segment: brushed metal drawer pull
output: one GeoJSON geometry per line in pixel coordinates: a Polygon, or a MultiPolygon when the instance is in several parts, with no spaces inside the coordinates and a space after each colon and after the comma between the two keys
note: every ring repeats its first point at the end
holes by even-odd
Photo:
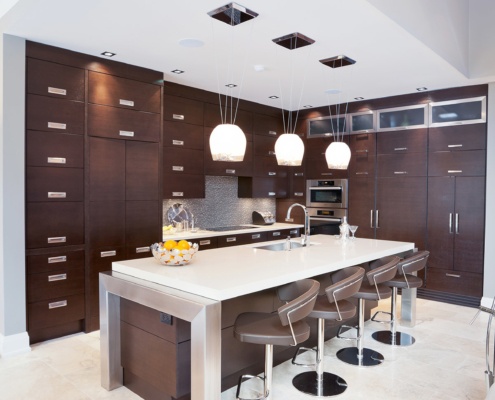
{"type": "Polygon", "coordinates": [[[304,195],[303,192],[294,192],[294,194],[296,197],[300,197],[304,195]]]}
{"type": "Polygon", "coordinates": [[[48,198],[66,198],[66,192],[48,192],[48,198]]]}
{"type": "Polygon", "coordinates": [[[368,153],[368,150],[366,149],[364,150],[356,150],[355,153],[368,153]]]}
{"type": "Polygon", "coordinates": [[[48,304],[48,308],[51,309],[53,309],[67,306],[68,303],[67,300],[63,300],[61,301],[53,302],[48,304]]]}
{"type": "Polygon", "coordinates": [[[290,230],[290,234],[293,235],[297,235],[298,234],[298,230],[296,229],[292,230],[290,230]]]}
{"type": "Polygon", "coordinates": [[[48,128],[56,129],[60,129],[65,130],[66,128],[66,124],[64,123],[48,122],[48,128]]]}
{"type": "Polygon", "coordinates": [[[66,280],[67,278],[67,274],[65,273],[63,274],[52,275],[48,276],[48,281],[51,282],[63,280],[66,280]]]}
{"type": "Polygon", "coordinates": [[[357,172],[354,174],[359,175],[368,175],[368,172],[357,172]]]}
{"type": "Polygon", "coordinates": [[[67,90],[65,89],[50,87],[48,87],[48,93],[60,95],[64,95],[65,96],[67,94],[67,90]]]}
{"type": "Polygon", "coordinates": [[[457,274],[452,274],[446,273],[445,275],[448,277],[459,278],[462,276],[457,274]]]}
{"type": "Polygon", "coordinates": [[[294,173],[294,176],[297,177],[303,177],[304,175],[304,173],[302,172],[298,172],[294,173]]]}
{"type": "Polygon", "coordinates": [[[236,170],[234,169],[226,169],[226,173],[233,174],[235,174],[236,170]]]}
{"type": "Polygon", "coordinates": [[[252,239],[258,239],[262,236],[259,234],[253,234],[252,237],[252,239]]]}
{"type": "Polygon", "coordinates": [[[184,193],[182,192],[172,192],[172,196],[177,197],[183,197],[184,195],[184,193]]]}
{"type": "Polygon", "coordinates": [[[119,133],[120,136],[129,137],[134,137],[134,134],[136,134],[132,131],[128,131],[120,130],[119,133]]]}
{"type": "Polygon", "coordinates": [[[394,171],[394,174],[399,175],[403,175],[407,174],[407,171],[394,171]]]}
{"type": "Polygon", "coordinates": [[[116,251],[114,250],[110,251],[104,251],[100,253],[100,257],[107,257],[116,256],[116,251]]]}
{"type": "Polygon", "coordinates": [[[451,144],[453,145],[448,145],[449,148],[454,148],[463,147],[463,144],[451,144]]]}
{"type": "Polygon", "coordinates": [[[149,246],[147,247],[137,247],[136,249],[136,253],[145,253],[150,251],[150,247],[149,246]]]}
{"type": "Polygon", "coordinates": [[[271,156],[276,154],[275,151],[270,150],[269,152],[268,150],[268,155],[270,155],[271,156]]]}
{"type": "Polygon", "coordinates": [[[268,172],[268,175],[271,176],[275,176],[278,174],[275,172],[268,172]]]}
{"type": "Polygon", "coordinates": [[[172,166],[172,170],[174,171],[178,171],[182,172],[184,171],[184,167],[182,166],[172,166]]]}
{"type": "Polygon", "coordinates": [[[399,148],[394,148],[394,151],[405,151],[409,149],[406,147],[397,147],[399,148]]]}
{"type": "Polygon", "coordinates": [[[134,107],[134,101],[131,100],[119,99],[119,104],[122,105],[134,107]]]}
{"type": "Polygon", "coordinates": [[[321,173],[321,175],[328,176],[330,176],[334,174],[329,172],[328,172],[326,173],[321,173]]]}
{"type": "Polygon", "coordinates": [[[209,245],[211,244],[211,240],[200,240],[199,244],[202,245],[209,245]]]}
{"type": "Polygon", "coordinates": [[[46,239],[49,244],[56,243],[62,243],[66,242],[66,237],[50,237],[46,239]]]}
{"type": "Polygon", "coordinates": [[[49,264],[54,263],[59,263],[68,261],[66,256],[58,256],[56,257],[50,257],[48,258],[48,262],[49,264]]]}
{"type": "Polygon", "coordinates": [[[461,173],[464,171],[460,170],[448,170],[448,173],[451,174],[457,173],[461,173]]]}
{"type": "Polygon", "coordinates": [[[277,133],[278,132],[270,130],[268,133],[270,135],[275,135],[276,137],[277,133]]]}
{"type": "Polygon", "coordinates": [[[281,232],[277,231],[278,232],[274,232],[273,231],[272,236],[280,236],[281,234],[281,232]]]}
{"type": "Polygon", "coordinates": [[[277,194],[274,192],[268,192],[268,196],[274,196],[277,194]]]}
{"type": "Polygon", "coordinates": [[[182,146],[184,145],[184,141],[180,140],[172,140],[172,143],[173,145],[182,146]]]}
{"type": "Polygon", "coordinates": [[[236,237],[229,237],[231,238],[226,238],[226,242],[234,242],[236,241],[236,237]]]}
{"type": "Polygon", "coordinates": [[[48,157],[47,159],[47,163],[54,164],[66,164],[66,158],[56,157],[48,157]]]}
{"type": "Polygon", "coordinates": [[[185,118],[185,116],[183,115],[177,114],[173,114],[173,119],[180,120],[184,120],[185,118]]]}

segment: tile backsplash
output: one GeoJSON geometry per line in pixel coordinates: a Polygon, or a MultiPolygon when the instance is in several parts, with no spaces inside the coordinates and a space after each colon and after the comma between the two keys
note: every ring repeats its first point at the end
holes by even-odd
{"type": "Polygon", "coordinates": [[[275,216],[276,208],[276,203],[275,199],[263,199],[259,198],[253,199],[237,198],[238,186],[238,177],[205,176],[206,190],[204,199],[166,199],[163,203],[163,224],[168,226],[167,211],[173,204],[180,203],[190,211],[194,216],[196,227],[205,228],[218,227],[252,223],[252,211],[256,210],[261,211],[271,211],[275,216]]]}

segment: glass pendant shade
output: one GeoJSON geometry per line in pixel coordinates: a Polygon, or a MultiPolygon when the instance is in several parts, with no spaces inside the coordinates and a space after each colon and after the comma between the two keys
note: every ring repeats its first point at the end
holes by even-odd
{"type": "Polygon", "coordinates": [[[283,133],[277,140],[275,144],[275,153],[277,160],[277,165],[294,166],[301,166],[304,153],[304,144],[301,138],[297,134],[283,133]]]}
{"type": "Polygon", "coordinates": [[[242,130],[237,125],[229,124],[220,124],[212,131],[209,142],[213,161],[220,161],[241,162],[243,161],[246,148],[246,137],[242,130]]]}
{"type": "Polygon", "coordinates": [[[325,156],[327,163],[329,169],[337,169],[342,170],[347,169],[350,161],[351,153],[349,146],[345,143],[341,142],[332,142],[328,147],[325,153],[325,156]]]}

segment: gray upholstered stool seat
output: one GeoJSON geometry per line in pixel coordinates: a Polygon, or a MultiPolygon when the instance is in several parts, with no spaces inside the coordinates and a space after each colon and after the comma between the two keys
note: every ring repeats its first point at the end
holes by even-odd
{"type": "MultiPolygon", "coordinates": [[[[356,306],[351,302],[346,300],[342,300],[338,302],[338,308],[336,303],[330,303],[326,295],[320,295],[317,299],[313,311],[307,316],[313,318],[321,318],[329,320],[339,320],[339,310],[341,315],[342,321],[353,317],[356,313],[356,306]]],[[[364,275],[364,268],[363,270],[363,277],[364,275]]]]}
{"type": "Polygon", "coordinates": [[[278,288],[277,292],[279,299],[287,303],[278,308],[277,313],[269,313],[249,312],[241,314],[237,317],[234,327],[234,337],[243,342],[265,345],[265,369],[263,378],[251,375],[242,375],[237,386],[236,399],[242,399],[240,395],[242,383],[245,379],[256,378],[263,380],[263,393],[254,399],[267,399],[271,393],[273,358],[273,345],[295,346],[309,338],[310,332],[310,327],[303,319],[311,312],[316,301],[320,285],[318,281],[310,279],[304,279],[278,288]]]}

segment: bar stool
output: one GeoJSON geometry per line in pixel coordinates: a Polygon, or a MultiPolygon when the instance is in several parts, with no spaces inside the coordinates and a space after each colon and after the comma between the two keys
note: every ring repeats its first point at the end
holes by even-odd
{"type": "Polygon", "coordinates": [[[249,312],[240,314],[235,321],[234,330],[234,337],[242,342],[265,345],[265,365],[264,378],[251,375],[242,375],[237,386],[236,398],[243,400],[240,396],[241,386],[244,380],[252,378],[259,378],[264,382],[263,394],[255,399],[268,399],[271,393],[273,361],[273,345],[294,346],[308,339],[310,334],[310,327],[303,319],[312,311],[318,294],[320,285],[318,281],[310,279],[304,279],[281,287],[277,289],[278,297],[287,303],[278,308],[277,313],[269,313],[249,312]]]}
{"type": "Polygon", "coordinates": [[[341,326],[336,337],[346,340],[357,340],[357,346],[353,347],[343,348],[337,352],[337,357],[341,360],[352,365],[365,366],[375,366],[381,364],[384,359],[383,355],[375,351],[368,348],[364,348],[363,338],[364,334],[364,320],[365,300],[379,300],[391,297],[392,291],[389,287],[382,285],[382,283],[390,280],[395,276],[397,269],[397,265],[400,260],[399,257],[393,257],[389,262],[373,270],[368,271],[366,274],[368,281],[364,280],[358,292],[353,297],[358,299],[358,327],[341,326]],[[357,330],[356,338],[341,337],[341,332],[343,328],[349,328],[357,330]]]}
{"type": "MultiPolygon", "coordinates": [[[[415,341],[414,337],[406,333],[397,331],[396,326],[397,321],[396,316],[397,296],[398,288],[404,289],[408,289],[421,287],[423,283],[422,279],[412,274],[425,268],[429,254],[429,251],[421,251],[403,259],[398,263],[396,276],[390,280],[384,283],[384,285],[392,288],[391,312],[377,311],[371,319],[376,322],[385,323],[390,323],[390,330],[377,331],[372,334],[373,338],[381,343],[398,346],[405,346],[412,345],[415,341]],[[390,321],[385,321],[375,320],[376,316],[381,313],[390,315],[390,321]]],[[[370,263],[370,268],[373,269],[384,263],[386,260],[380,259],[370,263]]]]}
{"type": "MultiPolygon", "coordinates": [[[[354,295],[360,288],[364,276],[365,270],[361,267],[355,266],[343,269],[332,274],[331,278],[334,283],[323,290],[325,294],[318,296],[313,310],[307,317],[318,319],[318,342],[316,350],[316,356],[315,371],[310,371],[301,373],[294,377],[292,383],[299,391],[316,396],[324,397],[337,395],[343,393],[347,388],[347,384],[345,380],[339,376],[323,371],[324,365],[323,361],[324,353],[325,320],[331,320],[340,321],[351,318],[356,314],[356,306],[346,299],[354,295]]],[[[294,361],[299,353],[299,348],[293,359],[293,364],[301,365],[294,361]]],[[[306,350],[314,350],[312,349],[300,348],[306,350]]]]}

